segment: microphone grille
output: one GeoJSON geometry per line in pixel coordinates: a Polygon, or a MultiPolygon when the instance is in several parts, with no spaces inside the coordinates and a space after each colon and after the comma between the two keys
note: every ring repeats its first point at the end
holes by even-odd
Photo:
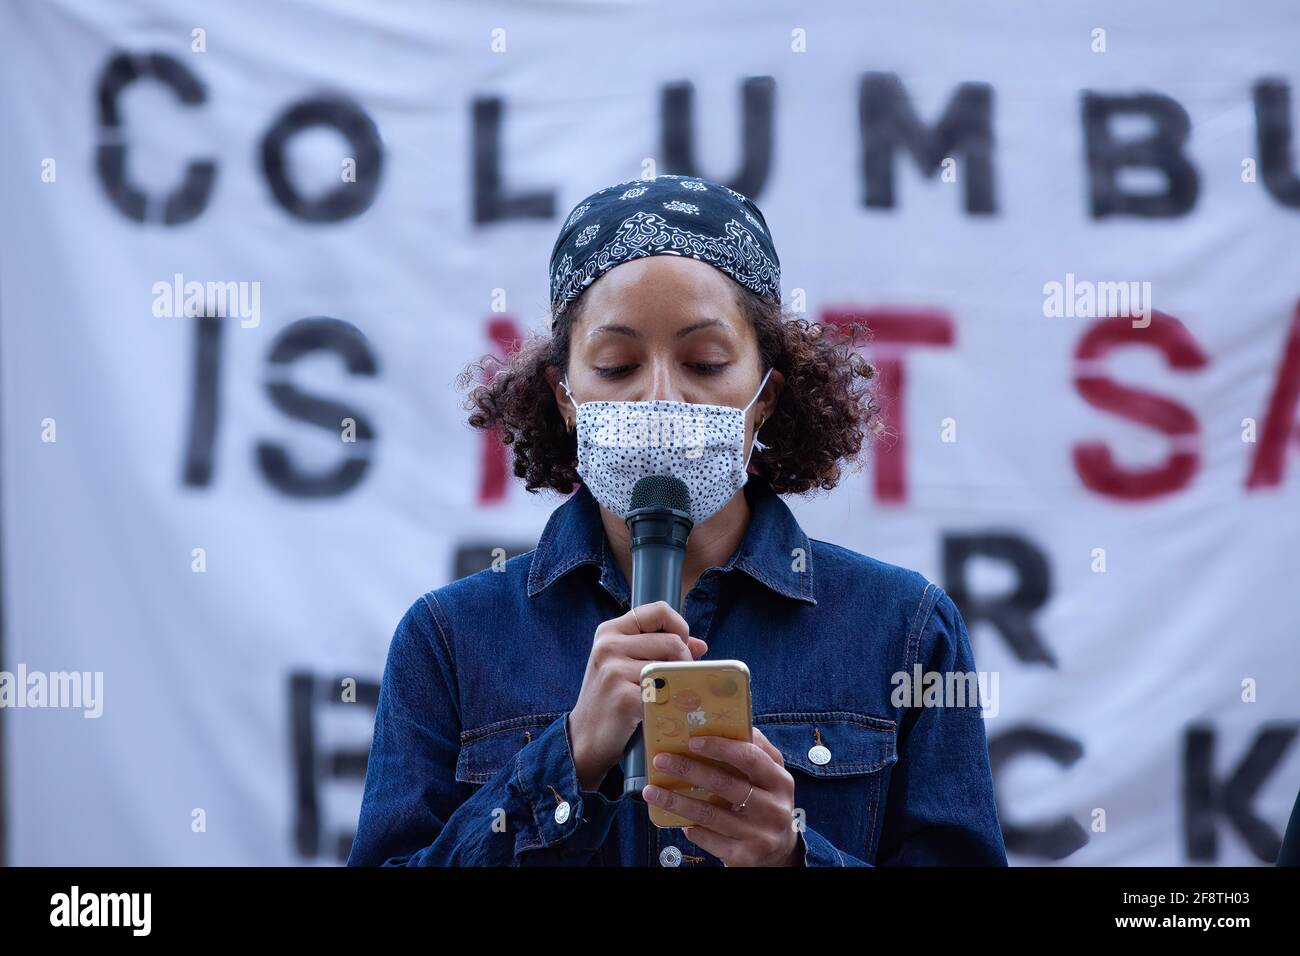
{"type": "Polygon", "coordinates": [[[632,510],[649,507],[674,509],[691,515],[691,504],[689,491],[682,479],[664,475],[652,475],[639,479],[633,489],[630,504],[632,510]]]}

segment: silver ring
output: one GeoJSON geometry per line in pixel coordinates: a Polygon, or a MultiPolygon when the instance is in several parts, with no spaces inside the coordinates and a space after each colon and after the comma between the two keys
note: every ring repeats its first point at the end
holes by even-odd
{"type": "Polygon", "coordinates": [[[636,622],[638,629],[639,633],[644,633],[643,628],[639,621],[639,617],[637,615],[635,607],[631,607],[631,611],[636,622]]]}
{"type": "Polygon", "coordinates": [[[741,803],[732,807],[733,812],[741,812],[745,807],[749,798],[751,797],[755,786],[752,783],[749,792],[741,803]]]}

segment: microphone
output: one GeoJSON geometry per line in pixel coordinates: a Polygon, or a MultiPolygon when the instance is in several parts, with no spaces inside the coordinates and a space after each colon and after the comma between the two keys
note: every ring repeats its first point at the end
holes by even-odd
{"type": "MultiPolygon", "coordinates": [[[[681,579],[689,534],[693,526],[689,491],[683,481],[672,476],[654,475],[641,478],[634,486],[630,502],[631,508],[625,519],[630,535],[630,548],[632,560],[631,607],[663,600],[676,610],[681,610],[681,579]]],[[[642,791],[647,782],[646,759],[642,727],[639,723],[625,748],[622,764],[624,776],[624,795],[643,801],[642,791]]]]}

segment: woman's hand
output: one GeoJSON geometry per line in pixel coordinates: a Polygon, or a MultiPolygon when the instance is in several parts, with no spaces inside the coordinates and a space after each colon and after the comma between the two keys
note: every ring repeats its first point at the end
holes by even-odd
{"type": "Polygon", "coordinates": [[[798,866],[801,844],[793,822],[795,784],[792,776],[785,768],[782,755],[756,727],[750,743],[709,735],[692,736],[688,745],[700,755],[728,764],[736,772],[730,772],[683,755],[659,753],[653,762],[657,768],[727,800],[732,807],[746,803],[739,811],[650,785],[643,792],[647,801],[698,824],[686,828],[683,835],[730,866],[798,866]]]}
{"type": "Polygon", "coordinates": [[[586,790],[596,790],[612,766],[621,758],[625,747],[643,716],[640,670],[648,661],[691,661],[707,652],[707,642],[689,635],[687,622],[667,603],[662,601],[640,606],[617,618],[601,623],[596,630],[579,697],[569,716],[570,741],[580,786],[586,790]]]}

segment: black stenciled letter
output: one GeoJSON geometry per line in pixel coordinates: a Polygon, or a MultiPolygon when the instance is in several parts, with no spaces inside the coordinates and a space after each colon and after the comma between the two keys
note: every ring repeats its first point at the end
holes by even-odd
{"type": "MultiPolygon", "coordinates": [[[[758,198],[769,175],[773,150],[773,125],[775,82],[772,77],[750,77],[743,82],[741,93],[742,113],[740,169],[725,184],[751,198],[758,198]]],[[[691,176],[701,176],[694,155],[692,127],[694,88],[688,81],[666,85],[661,99],[662,149],[665,164],[672,173],[691,176]]],[[[719,177],[709,177],[721,182],[719,177]]]]}
{"type": "Polygon", "coordinates": [[[1194,207],[1199,190],[1199,179],[1196,170],[1182,151],[1190,131],[1190,120],[1185,110],[1173,99],[1163,95],[1147,93],[1128,96],[1111,96],[1084,92],[1082,101],[1086,154],[1090,183],[1092,216],[1098,219],[1114,215],[1127,215],[1145,218],[1166,218],[1184,215],[1194,207]],[[1167,183],[1164,191],[1151,194],[1126,193],[1119,185],[1118,174],[1122,168],[1150,168],[1162,173],[1167,183]],[[1154,123],[1154,130],[1149,137],[1133,140],[1116,140],[1109,125],[1113,117],[1133,114],[1146,116],[1154,123]]]}
{"type": "Polygon", "coordinates": [[[1050,570],[1044,553],[1029,541],[1017,535],[988,533],[971,535],[946,534],[943,539],[944,588],[959,608],[970,629],[978,620],[987,620],[1001,633],[1017,657],[1022,661],[1056,667],[1056,658],[1038,636],[1032,622],[1033,613],[1045,604],[1050,592],[1050,570]],[[1016,587],[1009,594],[992,597],[977,596],[971,592],[966,575],[966,566],[976,555],[991,558],[1008,563],[1017,573],[1016,587]]]}
{"type": "MultiPolygon", "coordinates": [[[[338,861],[347,862],[354,836],[351,832],[337,834],[332,846],[322,847],[326,822],[322,814],[320,789],[326,781],[364,782],[368,760],[368,750],[363,748],[337,748],[321,746],[316,729],[318,709],[344,703],[339,690],[347,678],[337,677],[331,681],[309,671],[293,671],[289,677],[289,686],[295,798],[295,843],[299,856],[304,859],[316,859],[324,850],[331,851],[338,861]]],[[[380,685],[376,680],[356,679],[356,703],[373,713],[377,707],[380,685]]]]}
{"type": "Polygon", "coordinates": [[[1291,126],[1289,88],[1286,82],[1281,80],[1265,80],[1256,84],[1253,90],[1261,177],[1268,192],[1281,203],[1292,208],[1300,208],[1300,179],[1292,169],[1292,130],[1291,126]]]}
{"type": "Polygon", "coordinates": [[[208,485],[211,481],[215,464],[214,452],[218,426],[219,394],[222,351],[222,317],[203,315],[196,319],[193,398],[182,480],[185,485],[199,487],[208,485]]]}
{"type": "MultiPolygon", "coordinates": [[[[370,444],[376,435],[367,417],[340,403],[306,394],[285,381],[267,381],[267,389],[273,403],[289,417],[316,425],[333,434],[341,434],[344,418],[354,419],[357,442],[354,453],[349,455],[333,470],[320,474],[309,474],[297,468],[281,445],[267,441],[258,442],[257,454],[261,470],[273,486],[287,495],[303,498],[333,497],[343,495],[358,484],[369,466],[370,444]]],[[[341,356],[351,374],[375,376],[377,365],[364,334],[349,323],[326,317],[313,317],[296,321],[282,332],[274,344],[269,359],[272,367],[284,373],[290,365],[306,354],[318,351],[329,351],[341,356]]]]}
{"type": "Polygon", "coordinates": [[[498,222],[513,219],[549,219],[555,215],[555,200],[553,191],[541,190],[509,194],[504,186],[501,168],[500,145],[503,104],[499,97],[484,97],[475,100],[472,105],[473,140],[472,147],[474,223],[498,222]]]}
{"type": "Polygon", "coordinates": [[[361,106],[341,98],[325,97],[301,102],[291,107],[276,120],[263,138],[261,151],[264,171],[276,202],[298,220],[316,223],[332,223],[360,215],[372,204],[377,194],[384,156],[377,127],[361,106]],[[303,130],[318,126],[334,128],[348,141],[349,155],[356,162],[356,182],[344,182],[316,198],[304,197],[290,179],[286,166],[286,152],[289,141],[303,130]]]}
{"type": "Polygon", "coordinates": [[[1213,768],[1215,732],[1212,727],[1200,724],[1187,727],[1184,747],[1183,772],[1184,828],[1188,857],[1196,862],[1217,860],[1216,814],[1222,812],[1242,836],[1252,852],[1262,862],[1273,863],[1281,846],[1281,836],[1251,809],[1251,800],[1280,762],[1300,729],[1300,723],[1279,722],[1266,726],[1257,734],[1246,754],[1225,782],[1215,779],[1213,768]]]}
{"type": "Polygon", "coordinates": [[[958,86],[939,122],[931,129],[918,118],[897,75],[885,73],[867,73],[861,81],[859,100],[860,133],[863,145],[863,165],[865,206],[873,208],[894,208],[894,154],[897,147],[905,147],[926,176],[938,172],[944,160],[960,153],[963,157],[963,175],[966,212],[974,214],[990,214],[996,212],[993,168],[992,87],[982,83],[963,83],[958,86]]]}
{"type": "MultiPolygon", "coordinates": [[[[999,801],[998,814],[1002,827],[1005,846],[1008,852],[1055,860],[1063,859],[1089,843],[1088,830],[1067,815],[1038,824],[1013,824],[999,801]]],[[[1082,745],[1076,740],[1042,728],[1026,726],[1016,728],[990,738],[988,745],[991,770],[996,781],[1011,761],[1023,755],[1042,755],[1063,767],[1069,767],[1079,760],[1084,753],[1082,745]]]]}
{"type": "Polygon", "coordinates": [[[212,160],[193,160],[187,166],[182,183],[171,193],[161,197],[152,195],[128,181],[126,169],[127,146],[124,141],[119,99],[129,85],[141,79],[154,79],[168,86],[185,105],[192,106],[206,102],[206,93],[201,83],[179,60],[162,53],[135,55],[119,52],[111,57],[100,77],[97,93],[100,136],[96,157],[98,176],[110,200],[127,218],[140,223],[161,221],[164,225],[173,226],[191,221],[203,212],[211,194],[217,167],[212,160]]]}

